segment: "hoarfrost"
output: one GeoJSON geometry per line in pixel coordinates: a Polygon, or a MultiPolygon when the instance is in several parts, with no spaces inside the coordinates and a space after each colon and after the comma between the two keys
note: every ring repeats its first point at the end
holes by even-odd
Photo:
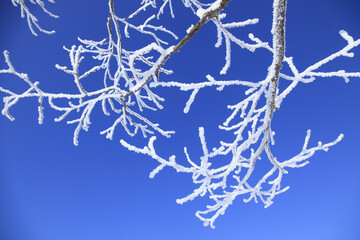
{"type": "MultiPolygon", "coordinates": [[[[39,82],[33,82],[28,75],[17,71],[11,63],[8,51],[4,51],[5,62],[8,68],[0,70],[0,74],[11,74],[23,81],[29,88],[21,93],[0,87],[0,91],[5,94],[2,114],[11,120],[15,120],[8,110],[23,99],[38,98],[39,125],[44,121],[43,102],[47,101],[50,107],[61,114],[54,121],[62,121],[71,115],[76,117],[67,124],[76,124],[73,141],[76,146],[81,130],[87,131],[91,124],[90,118],[94,108],[99,105],[106,116],[113,114],[118,116],[111,126],[100,133],[112,140],[116,128],[120,125],[130,137],[140,133],[145,137],[150,137],[146,146],[141,147],[133,145],[123,138],[120,142],[127,149],[154,159],[159,164],[150,174],[150,179],[167,167],[173,168],[178,172],[189,173],[196,187],[194,191],[181,199],[177,199],[177,203],[182,204],[201,196],[207,196],[214,203],[196,212],[196,216],[207,226],[214,227],[215,220],[224,213],[237,197],[242,197],[244,202],[261,201],[266,208],[271,205],[275,196],[284,192],[290,188],[281,186],[281,181],[291,168],[298,168],[309,164],[308,159],[318,151],[326,151],[343,139],[342,133],[330,143],[320,143],[316,146],[308,147],[311,131],[307,131],[302,149],[290,159],[280,161],[272,152],[275,132],[271,126],[275,111],[280,108],[284,100],[296,87],[300,83],[310,83],[321,77],[343,77],[347,83],[351,78],[360,78],[360,72],[351,72],[341,69],[325,72],[320,72],[319,68],[340,57],[354,57],[352,50],[360,45],[360,39],[356,40],[342,29],[338,34],[347,41],[343,48],[302,70],[298,70],[291,57],[286,55],[285,42],[286,0],[273,0],[272,39],[270,43],[262,40],[249,33],[249,39],[242,39],[235,36],[231,29],[257,24],[259,20],[255,18],[242,21],[226,23],[226,16],[223,12],[230,0],[218,0],[208,4],[195,0],[182,0],[183,5],[199,17],[199,21],[186,30],[187,35],[175,44],[170,44],[161,37],[159,33],[165,33],[177,42],[177,35],[157,22],[165,11],[170,11],[171,16],[175,17],[172,0],[164,0],[158,9],[156,0],[143,0],[140,7],[126,18],[121,18],[114,13],[114,0],[109,0],[109,17],[106,26],[108,33],[101,41],[79,39],[79,45],[64,49],[69,53],[70,67],[57,64],[56,68],[73,77],[78,94],[60,93],[47,93],[39,88],[39,82]],[[202,126],[198,130],[202,152],[200,159],[194,161],[185,146],[183,155],[188,164],[182,165],[176,161],[177,156],[163,157],[157,154],[155,144],[156,134],[169,138],[175,131],[163,130],[158,123],[154,123],[143,114],[144,109],[152,111],[161,110],[164,99],[155,93],[156,88],[163,87],[177,88],[181,91],[189,92],[189,98],[184,107],[184,113],[188,113],[199,92],[206,88],[214,87],[219,91],[234,86],[242,86],[246,97],[237,103],[227,106],[231,112],[218,127],[222,130],[233,133],[234,137],[229,143],[219,138],[218,145],[210,149],[206,140],[206,132],[202,126]],[[171,70],[163,68],[166,61],[186,44],[206,23],[213,23],[217,31],[215,48],[225,44],[225,63],[219,74],[225,75],[231,66],[231,48],[235,46],[251,52],[261,48],[273,56],[266,76],[257,82],[233,79],[218,80],[208,73],[205,80],[191,83],[183,83],[175,81],[162,82],[161,75],[172,74],[171,70]],[[132,38],[132,30],[150,36],[152,40],[143,47],[135,50],[126,49],[122,44],[122,32],[125,37],[132,38]],[[265,175],[259,178],[256,184],[250,184],[249,180],[253,175],[258,159],[266,157],[272,166],[265,175]],[[104,84],[103,88],[93,91],[86,90],[82,84],[83,78],[91,78],[97,71],[102,71],[104,84]],[[83,58],[91,57],[99,62],[84,72],[80,72],[79,67],[83,58]],[[154,11],[141,25],[132,24],[132,20],[150,8],[154,11]],[[225,156],[230,160],[219,167],[213,167],[219,158],[225,156]],[[281,92],[278,87],[280,79],[291,83],[281,92]],[[290,68],[292,74],[286,74],[281,71],[284,64],[290,68]],[[59,103],[59,98],[68,100],[67,104],[59,103]],[[237,184],[229,186],[229,179],[234,180],[237,184]],[[141,69],[134,66],[142,62],[141,69]],[[267,99],[263,104],[261,99],[267,99]],[[116,65],[115,69],[109,65],[116,65]]],[[[37,19],[30,13],[23,0],[11,0],[15,6],[20,5],[23,18],[26,16],[31,32],[36,35],[33,24],[42,32],[53,33],[43,30],[37,23],[37,19]]],[[[52,17],[58,17],[47,11],[41,0],[30,0],[31,3],[37,4],[52,17]]]]}

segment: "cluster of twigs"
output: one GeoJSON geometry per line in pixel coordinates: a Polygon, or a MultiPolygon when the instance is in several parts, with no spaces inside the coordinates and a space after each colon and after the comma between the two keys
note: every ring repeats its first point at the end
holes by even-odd
{"type": "MultiPolygon", "coordinates": [[[[344,48],[300,71],[295,66],[292,58],[285,55],[285,43],[286,0],[273,0],[273,10],[272,39],[271,43],[263,41],[251,34],[247,40],[240,39],[232,33],[231,29],[256,24],[259,19],[251,19],[226,24],[226,16],[223,11],[231,0],[217,0],[208,5],[196,0],[182,0],[184,6],[190,9],[199,19],[197,23],[189,28],[186,35],[180,40],[174,32],[156,23],[168,6],[171,16],[175,17],[171,0],[164,0],[158,9],[156,0],[143,0],[140,7],[126,18],[120,18],[114,13],[114,0],[108,0],[109,16],[107,24],[108,36],[99,41],[80,39],[80,45],[64,49],[69,52],[70,67],[57,65],[57,68],[72,76],[78,90],[78,94],[48,93],[39,88],[39,82],[32,82],[27,74],[18,72],[11,63],[8,52],[4,50],[5,62],[9,68],[0,70],[0,73],[14,75],[23,80],[29,87],[26,91],[19,93],[0,87],[0,91],[6,94],[2,114],[14,121],[8,110],[21,99],[33,97],[39,100],[39,123],[43,123],[43,101],[46,99],[52,109],[62,113],[55,121],[61,121],[68,117],[70,113],[81,113],[76,118],[66,123],[76,124],[73,143],[77,146],[80,129],[88,130],[92,111],[96,105],[100,105],[105,115],[114,113],[118,116],[112,125],[100,133],[112,140],[116,126],[121,125],[131,137],[140,131],[144,137],[151,135],[147,146],[140,147],[129,144],[125,139],[120,141],[122,145],[132,151],[147,155],[156,160],[160,164],[150,174],[151,179],[165,167],[170,167],[179,172],[191,173],[193,181],[197,186],[191,194],[176,201],[181,204],[197,197],[206,195],[215,202],[205,210],[196,212],[196,216],[207,225],[214,227],[214,222],[233,202],[236,197],[243,196],[245,202],[262,200],[266,208],[271,205],[275,196],[285,191],[290,187],[281,187],[283,175],[288,173],[288,169],[303,167],[308,163],[307,159],[317,151],[326,151],[342,139],[342,134],[332,142],[309,147],[310,129],[306,135],[304,144],[300,152],[290,159],[280,161],[274,155],[271,148],[274,143],[274,132],[271,126],[274,112],[279,109],[284,98],[300,83],[309,83],[320,77],[342,77],[347,81],[352,77],[360,77],[360,72],[348,72],[344,70],[337,70],[330,72],[317,71],[320,67],[339,57],[350,57],[354,55],[351,51],[360,44],[360,39],[355,40],[344,31],[339,32],[347,43],[344,48]],[[216,87],[220,92],[224,87],[239,86],[246,87],[246,98],[229,107],[231,113],[219,127],[234,134],[234,139],[230,142],[219,140],[219,146],[209,150],[206,141],[204,128],[199,126],[199,134],[203,154],[199,161],[192,160],[185,146],[184,151],[188,166],[177,163],[175,155],[165,159],[156,153],[154,143],[157,133],[169,138],[175,132],[163,130],[157,123],[152,122],[142,114],[144,109],[156,111],[162,108],[163,99],[154,92],[155,87],[171,87],[192,92],[185,105],[184,112],[188,112],[199,91],[208,87],[216,87]],[[215,47],[225,44],[225,64],[220,73],[225,75],[231,64],[231,46],[235,45],[250,51],[265,49],[272,55],[273,60],[264,79],[257,82],[238,80],[216,80],[207,74],[207,81],[190,83],[166,82],[160,80],[161,74],[172,74],[172,71],[163,67],[166,61],[177,52],[208,22],[212,22],[217,30],[217,41],[215,47]],[[132,30],[152,37],[153,41],[136,50],[126,50],[122,44],[122,36],[129,37],[132,30]],[[264,154],[272,165],[268,172],[258,180],[254,186],[248,181],[254,172],[257,160],[264,154]],[[93,91],[87,91],[82,85],[82,80],[98,71],[103,71],[103,88],[93,91]],[[140,25],[133,24],[131,20],[149,8],[155,9],[155,13],[150,16],[140,25]],[[99,62],[81,74],[79,68],[82,60],[89,56],[99,62]],[[229,160],[218,168],[213,166],[218,156],[227,156],[229,160]],[[160,37],[159,32],[165,33],[172,37],[176,43],[171,45],[160,37]],[[283,91],[279,91],[278,85],[281,79],[292,82],[283,91]],[[284,63],[291,69],[291,75],[280,72],[284,63]],[[58,99],[69,99],[68,104],[59,104],[58,99]],[[236,185],[228,185],[229,178],[235,179],[236,185]],[[265,99],[265,104],[261,103],[260,99],[265,99]],[[144,67],[137,67],[140,62],[144,67]]],[[[31,30],[35,34],[32,23],[42,32],[49,33],[41,28],[22,0],[11,0],[21,6],[22,16],[26,16],[31,30]]],[[[57,17],[46,10],[42,1],[30,1],[39,5],[51,16],[57,17]]]]}

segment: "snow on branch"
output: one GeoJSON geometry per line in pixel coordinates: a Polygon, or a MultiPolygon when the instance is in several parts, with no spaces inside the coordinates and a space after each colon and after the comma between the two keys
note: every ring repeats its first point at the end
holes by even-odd
{"type": "MultiPolygon", "coordinates": [[[[48,31],[44,29],[39,25],[38,20],[30,11],[25,2],[27,0],[10,0],[12,1],[12,3],[15,7],[20,6],[21,12],[21,17],[24,18],[26,17],[29,28],[33,35],[37,36],[37,34],[35,31],[33,26],[35,26],[39,31],[48,34],[52,34],[56,32],[54,30],[50,31],[48,31]]],[[[28,0],[30,1],[30,3],[39,5],[45,13],[54,18],[58,18],[58,16],[50,12],[45,6],[44,2],[40,0],[28,0]]],[[[47,0],[51,3],[55,3],[55,1],[53,0],[47,0]]]]}

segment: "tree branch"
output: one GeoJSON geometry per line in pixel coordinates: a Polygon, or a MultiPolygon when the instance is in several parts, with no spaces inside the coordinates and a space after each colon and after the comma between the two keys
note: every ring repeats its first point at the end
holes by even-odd
{"type": "MultiPolygon", "coordinates": [[[[200,20],[198,22],[181,41],[175,46],[173,46],[167,49],[167,53],[163,56],[161,60],[157,65],[155,72],[156,77],[158,78],[158,75],[161,68],[164,64],[170,57],[172,55],[176,52],[177,52],[196,34],[204,25],[207,22],[211,19],[218,16],[219,12],[225,8],[230,1],[231,0],[218,0],[213,4],[211,5],[215,8],[209,7],[209,8],[202,16],[200,20]]],[[[131,96],[134,92],[138,91],[142,88],[152,79],[152,75],[150,75],[146,80],[141,83],[141,85],[131,90],[126,94],[125,98],[131,96]]]]}

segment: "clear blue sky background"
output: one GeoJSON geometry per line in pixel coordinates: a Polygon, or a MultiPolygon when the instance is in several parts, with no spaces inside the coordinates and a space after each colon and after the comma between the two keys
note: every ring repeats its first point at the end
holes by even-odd
{"type": "MultiPolygon", "coordinates": [[[[138,138],[128,139],[120,128],[111,142],[98,133],[110,125],[112,120],[101,115],[99,108],[94,114],[89,132],[80,134],[80,144],[76,148],[72,143],[74,126],[52,121],[58,114],[45,105],[45,121],[43,125],[37,125],[37,99],[19,103],[11,110],[16,122],[11,122],[4,117],[0,117],[0,240],[127,240],[228,239],[355,240],[360,239],[360,173],[359,141],[360,131],[360,79],[353,79],[347,85],[341,78],[319,79],[311,84],[302,84],[286,99],[280,110],[275,113],[273,127],[276,132],[276,153],[280,161],[296,154],[301,148],[307,129],[312,129],[311,144],[333,141],[342,132],[346,137],[327,153],[321,152],[312,157],[308,166],[290,171],[282,184],[291,186],[289,191],[275,198],[275,203],[266,210],[262,204],[245,204],[239,198],[216,223],[216,229],[204,228],[194,214],[195,210],[203,209],[207,202],[204,198],[182,205],[176,205],[175,199],[185,196],[194,189],[190,176],[166,168],[154,179],[149,179],[148,174],[157,165],[153,160],[128,151],[119,144],[120,138],[142,143],[138,138]]],[[[41,34],[37,37],[31,35],[25,20],[20,18],[20,10],[11,6],[11,0],[3,0],[0,4],[0,49],[10,51],[12,61],[18,71],[28,73],[32,80],[41,82],[40,87],[50,92],[70,92],[76,89],[70,76],[55,69],[54,64],[69,65],[68,58],[62,47],[77,44],[77,37],[96,40],[106,37],[107,2],[94,0],[60,1],[47,7],[61,19],[50,19],[37,7],[31,7],[45,29],[55,29],[57,33],[51,36],[41,34]]],[[[346,30],[355,38],[360,38],[360,2],[356,0],[304,0],[288,2],[287,27],[287,56],[293,56],[300,70],[346,45],[338,33],[340,29],[346,30]]],[[[189,115],[181,113],[189,94],[173,89],[159,89],[157,93],[168,99],[162,112],[147,115],[155,122],[160,122],[165,129],[174,129],[179,133],[170,141],[160,139],[159,154],[166,156],[175,154],[182,158],[182,147],[187,145],[192,156],[200,156],[200,146],[196,131],[199,126],[205,126],[209,144],[215,146],[221,132],[215,128],[229,114],[224,107],[241,99],[243,89],[239,88],[218,93],[213,89],[200,92],[189,115]]],[[[224,63],[224,48],[214,49],[216,33],[213,24],[207,24],[196,37],[165,65],[176,72],[171,76],[162,78],[162,81],[201,82],[208,73],[219,79],[219,72],[224,63]]],[[[250,31],[265,41],[270,41],[272,1],[233,1],[227,7],[229,20],[243,20],[256,17],[260,18],[260,24],[242,29],[238,34],[246,36],[250,31]]],[[[262,50],[252,55],[234,47],[232,67],[226,79],[238,79],[256,81],[263,79],[272,57],[262,50]]],[[[172,20],[167,12],[164,16],[165,25],[184,35],[186,29],[197,21],[178,1],[173,1],[176,19],[172,20]]],[[[339,60],[323,70],[339,70],[360,71],[360,49],[355,49],[356,58],[339,60]]],[[[118,1],[114,2],[117,14],[122,17],[128,15],[141,1],[118,1]]],[[[12,89],[23,89],[23,83],[12,77],[0,75],[0,85],[12,89]]],[[[124,40],[124,48],[131,50],[143,43],[135,33],[133,38],[124,40]]],[[[88,87],[94,87],[103,80],[88,79],[88,87]]],[[[1,58],[0,66],[4,69],[5,63],[1,58]]]]}

